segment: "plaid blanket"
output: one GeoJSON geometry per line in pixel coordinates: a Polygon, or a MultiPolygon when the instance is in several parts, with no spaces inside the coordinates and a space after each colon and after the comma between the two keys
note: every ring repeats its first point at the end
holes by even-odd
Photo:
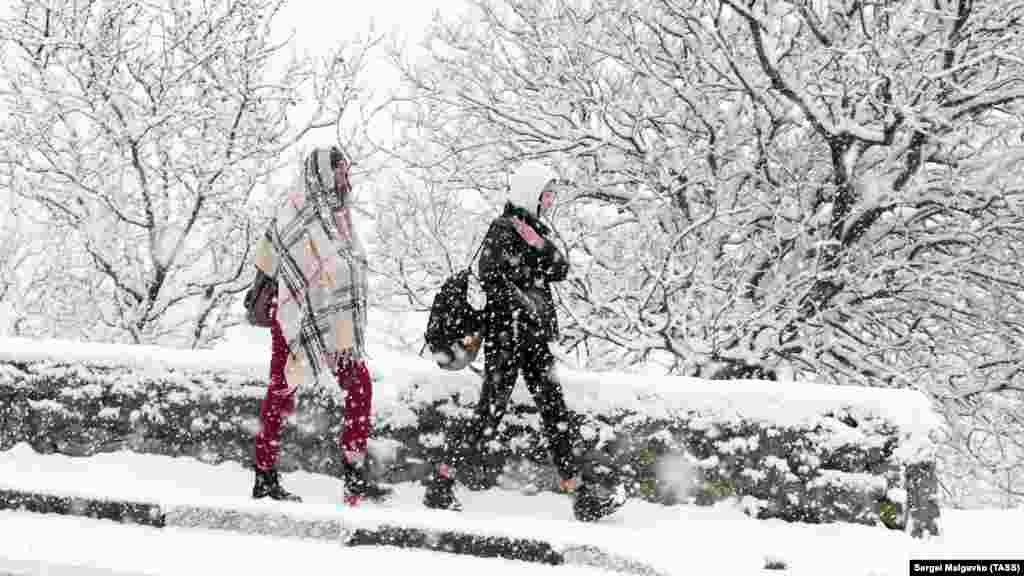
{"type": "Polygon", "coordinates": [[[353,227],[349,201],[352,191],[346,186],[342,195],[336,194],[329,149],[316,149],[304,160],[300,186],[296,186],[278,206],[266,240],[256,250],[257,265],[267,273],[278,278],[277,315],[290,350],[285,379],[295,387],[301,382],[315,382],[323,371],[333,372],[340,356],[351,355],[352,360],[361,360],[365,355],[365,336],[367,304],[367,261],[364,248],[353,227]]]}

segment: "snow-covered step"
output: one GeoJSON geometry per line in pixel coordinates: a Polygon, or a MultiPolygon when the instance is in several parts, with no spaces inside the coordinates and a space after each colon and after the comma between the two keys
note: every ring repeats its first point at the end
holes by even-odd
{"type": "Polygon", "coordinates": [[[424,509],[419,502],[423,490],[415,485],[397,485],[395,502],[383,506],[367,505],[354,508],[340,505],[340,480],[302,473],[284,475],[286,484],[306,499],[303,503],[252,500],[247,494],[251,486],[251,474],[235,464],[213,466],[185,458],[173,458],[124,452],[84,458],[37,454],[24,444],[0,455],[0,510],[15,510],[112,520],[158,527],[212,529],[267,536],[326,540],[349,546],[395,546],[557,565],[578,564],[643,576],[658,576],[665,573],[637,558],[612,552],[585,540],[586,530],[570,530],[576,523],[523,515],[497,518],[492,514],[475,515],[424,509]]]}
{"type": "Polygon", "coordinates": [[[61,564],[45,561],[15,561],[0,557],[0,576],[150,576],[140,572],[123,572],[89,566],[81,566],[61,564]]]}
{"type": "Polygon", "coordinates": [[[46,514],[57,514],[101,519],[159,527],[164,527],[164,513],[160,506],[155,504],[100,498],[85,498],[40,492],[0,488],[0,510],[12,510],[27,511],[46,514]]]}
{"type": "Polygon", "coordinates": [[[335,519],[307,519],[288,514],[191,506],[174,506],[163,509],[160,505],[106,499],[57,495],[6,489],[0,489],[0,510],[15,510],[103,519],[162,528],[166,527],[223,530],[266,536],[330,540],[349,546],[390,546],[556,565],[569,564],[592,566],[623,573],[644,576],[662,576],[660,571],[639,560],[610,553],[592,545],[555,546],[541,539],[489,535],[470,531],[446,528],[440,524],[430,527],[401,525],[400,517],[389,523],[362,517],[354,510],[338,513],[335,519]]]}

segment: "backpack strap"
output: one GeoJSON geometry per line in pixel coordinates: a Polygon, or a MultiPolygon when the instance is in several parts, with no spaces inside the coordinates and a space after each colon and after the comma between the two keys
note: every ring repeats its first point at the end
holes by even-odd
{"type": "Polygon", "coordinates": [[[470,270],[471,274],[475,275],[472,270],[473,265],[477,260],[482,251],[483,246],[487,238],[490,234],[497,220],[497,218],[492,221],[484,235],[481,240],[473,256],[470,260],[466,268],[470,270]]]}

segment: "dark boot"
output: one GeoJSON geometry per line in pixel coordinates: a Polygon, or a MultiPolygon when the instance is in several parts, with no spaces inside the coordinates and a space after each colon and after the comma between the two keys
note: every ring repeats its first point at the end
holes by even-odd
{"type": "Polygon", "coordinates": [[[350,505],[357,505],[361,500],[366,499],[375,502],[384,502],[392,497],[393,489],[381,486],[370,479],[364,460],[360,462],[343,462],[343,466],[345,490],[345,502],[350,505]]]}
{"type": "Polygon", "coordinates": [[[258,499],[269,497],[274,500],[282,501],[301,502],[301,498],[298,496],[285,490],[280,484],[280,480],[279,473],[275,470],[262,471],[257,469],[255,473],[255,482],[252,494],[253,498],[258,499]]]}
{"type": "Polygon", "coordinates": [[[610,489],[597,483],[582,483],[575,488],[575,496],[573,508],[574,516],[578,521],[587,522],[594,522],[614,513],[626,502],[625,491],[620,488],[616,489],[610,489]]]}
{"type": "Polygon", "coordinates": [[[454,494],[454,479],[449,475],[446,467],[439,467],[432,472],[426,483],[426,491],[424,496],[423,503],[427,508],[445,510],[460,511],[463,507],[454,494]]]}

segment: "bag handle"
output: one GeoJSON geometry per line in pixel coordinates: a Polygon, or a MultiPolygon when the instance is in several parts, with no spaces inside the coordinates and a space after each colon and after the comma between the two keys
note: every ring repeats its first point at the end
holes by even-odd
{"type": "Polygon", "coordinates": [[[473,273],[472,268],[474,263],[477,259],[482,251],[483,246],[487,238],[490,234],[492,229],[494,226],[497,219],[493,219],[487,230],[483,236],[474,254],[467,265],[465,269],[469,269],[471,274],[473,273]]]}

